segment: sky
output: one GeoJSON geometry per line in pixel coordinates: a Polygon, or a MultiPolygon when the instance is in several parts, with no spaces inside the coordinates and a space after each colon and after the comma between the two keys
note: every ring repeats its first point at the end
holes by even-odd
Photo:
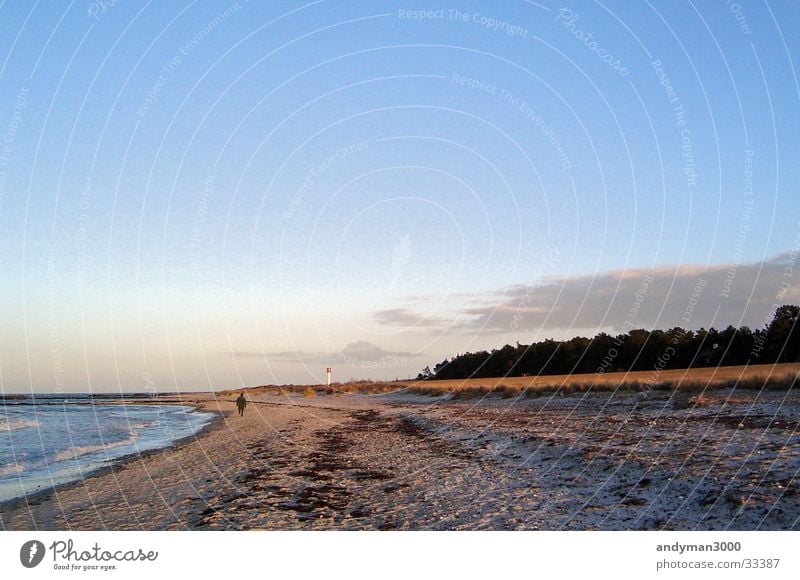
{"type": "Polygon", "coordinates": [[[0,3],[0,389],[4,392],[213,390],[247,385],[324,382],[328,366],[337,380],[406,378],[451,355],[505,344],[643,328],[764,326],[777,305],[799,302],[800,159],[800,5],[792,2],[529,2],[342,2],[155,2],[72,1],[0,3]]]}

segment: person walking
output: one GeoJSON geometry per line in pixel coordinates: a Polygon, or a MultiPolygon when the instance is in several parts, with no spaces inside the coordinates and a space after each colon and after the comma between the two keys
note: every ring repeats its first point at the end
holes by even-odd
{"type": "Polygon", "coordinates": [[[236,404],[239,412],[239,416],[243,416],[244,411],[246,407],[247,403],[243,393],[240,393],[239,397],[236,400],[236,404]]]}

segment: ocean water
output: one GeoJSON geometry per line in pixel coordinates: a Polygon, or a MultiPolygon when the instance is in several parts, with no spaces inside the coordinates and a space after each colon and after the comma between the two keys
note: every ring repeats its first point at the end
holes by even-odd
{"type": "Polygon", "coordinates": [[[8,500],[82,478],[99,468],[109,465],[124,456],[169,446],[177,440],[196,433],[213,419],[213,414],[196,410],[189,406],[122,403],[119,395],[66,395],[27,397],[0,397],[0,501],[8,500]]]}

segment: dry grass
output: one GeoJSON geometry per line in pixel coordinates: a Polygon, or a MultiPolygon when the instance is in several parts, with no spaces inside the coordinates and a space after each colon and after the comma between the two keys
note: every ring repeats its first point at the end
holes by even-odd
{"type": "Polygon", "coordinates": [[[574,374],[526,377],[502,377],[486,379],[449,380],[439,381],[414,381],[397,383],[408,386],[427,385],[435,385],[439,388],[450,391],[480,385],[490,388],[494,388],[501,385],[519,390],[568,385],[588,384],[594,387],[605,386],[617,386],[624,383],[628,384],[655,385],[662,383],[679,384],[687,382],[695,382],[709,384],[721,383],[726,381],[749,380],[800,373],[800,363],[788,363],[776,365],[752,365],[748,367],[740,366],[666,370],[658,372],[654,371],[619,372],[600,374],[574,374]]]}
{"type": "Polygon", "coordinates": [[[450,395],[455,399],[479,398],[491,395],[506,398],[523,396],[530,397],[558,394],[623,391],[628,392],[675,391],[695,393],[718,388],[785,390],[797,387],[800,374],[800,362],[774,365],[758,365],[653,371],[622,372],[599,374],[556,375],[529,377],[500,377],[484,379],[425,381],[353,381],[345,383],[335,383],[328,387],[324,385],[269,385],[219,392],[219,396],[229,396],[244,392],[250,395],[264,394],[290,396],[305,396],[351,394],[381,394],[401,391],[425,395],[450,395]]]}
{"type": "MultiPolygon", "coordinates": [[[[798,386],[800,377],[800,364],[790,363],[777,365],[762,365],[659,371],[644,371],[620,373],[541,376],[537,377],[505,377],[482,379],[407,382],[402,384],[411,392],[426,395],[450,394],[454,399],[467,399],[493,395],[506,398],[518,396],[535,397],[543,395],[622,391],[629,392],[676,391],[683,393],[695,393],[719,388],[785,390],[798,386]]],[[[687,395],[686,404],[703,406],[704,400],[692,400],[687,395]]]]}
{"type": "Polygon", "coordinates": [[[566,394],[570,393],[591,391],[612,391],[620,389],[631,391],[671,390],[696,391],[708,388],[722,388],[731,387],[751,389],[787,389],[792,387],[800,373],[800,363],[788,363],[776,365],[760,365],[673,370],[625,372],[600,374],[557,375],[530,377],[502,377],[486,379],[449,380],[435,381],[416,381],[396,383],[418,393],[433,394],[468,392],[477,392],[483,394],[495,393],[507,396],[509,389],[516,395],[520,393],[561,391],[566,394]]]}

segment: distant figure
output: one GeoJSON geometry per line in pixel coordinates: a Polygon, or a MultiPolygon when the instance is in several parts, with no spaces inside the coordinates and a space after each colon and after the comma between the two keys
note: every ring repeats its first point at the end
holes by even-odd
{"type": "Polygon", "coordinates": [[[242,392],[239,396],[236,400],[236,404],[239,412],[239,416],[243,416],[244,411],[247,404],[247,402],[242,392]]]}

